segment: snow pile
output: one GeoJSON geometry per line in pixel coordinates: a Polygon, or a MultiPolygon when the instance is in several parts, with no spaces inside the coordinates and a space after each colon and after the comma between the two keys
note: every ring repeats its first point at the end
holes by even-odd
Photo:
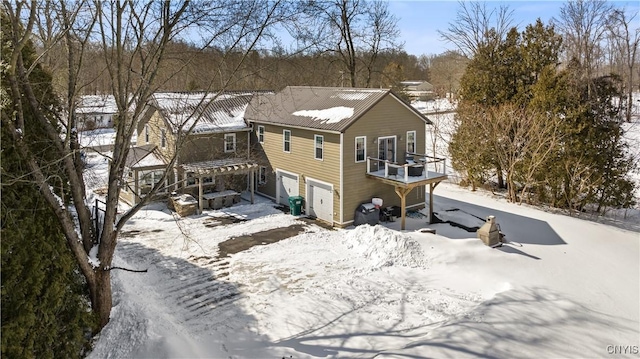
{"type": "Polygon", "coordinates": [[[392,266],[417,267],[425,267],[426,263],[424,252],[417,242],[404,235],[400,232],[391,230],[385,227],[378,225],[374,226],[362,225],[349,232],[345,237],[347,248],[354,250],[359,255],[370,260],[375,268],[392,266]]]}
{"type": "Polygon", "coordinates": [[[352,117],[354,113],[354,108],[341,106],[320,110],[303,110],[292,113],[292,115],[297,116],[306,117],[310,117],[314,120],[320,120],[324,124],[329,124],[336,123],[348,118],[352,117]]]}

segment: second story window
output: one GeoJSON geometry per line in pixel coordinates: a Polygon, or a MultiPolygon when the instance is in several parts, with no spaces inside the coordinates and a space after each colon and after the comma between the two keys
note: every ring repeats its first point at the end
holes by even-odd
{"type": "Polygon", "coordinates": [[[166,131],[165,129],[161,129],[161,147],[164,148],[166,147],[166,131]]]}
{"type": "Polygon", "coordinates": [[[145,143],[148,144],[149,144],[149,139],[150,141],[149,134],[149,125],[147,124],[144,129],[145,133],[145,143]]]}
{"type": "Polygon", "coordinates": [[[406,141],[406,151],[410,153],[415,153],[416,147],[416,131],[407,131],[406,141]]]}
{"type": "Polygon", "coordinates": [[[264,137],[265,127],[260,125],[258,126],[257,127],[257,135],[259,143],[264,143],[264,137]]]}
{"type": "Polygon", "coordinates": [[[363,162],[365,161],[366,151],[366,136],[360,136],[355,138],[355,162],[363,162]]]}
{"type": "Polygon", "coordinates": [[[314,135],[315,151],[315,159],[322,160],[323,160],[323,145],[324,139],[322,135],[314,135]]]}
{"type": "Polygon", "coordinates": [[[283,130],[283,151],[289,153],[291,150],[291,131],[289,130],[283,130]]]}
{"type": "Polygon", "coordinates": [[[225,153],[234,152],[235,152],[236,148],[236,137],[235,133],[230,133],[232,134],[225,134],[224,137],[224,149],[225,153]]]}

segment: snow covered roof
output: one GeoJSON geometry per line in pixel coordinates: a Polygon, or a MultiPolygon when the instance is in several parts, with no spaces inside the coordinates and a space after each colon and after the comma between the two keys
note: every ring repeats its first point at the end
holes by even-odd
{"type": "Polygon", "coordinates": [[[138,169],[152,167],[160,167],[166,165],[164,161],[160,155],[156,151],[156,145],[144,145],[139,147],[132,147],[129,151],[126,161],[126,166],[130,168],[136,168],[138,169]]]}
{"type": "Polygon", "coordinates": [[[174,133],[178,131],[187,131],[193,126],[192,133],[212,133],[238,131],[249,128],[244,120],[245,111],[255,92],[236,92],[214,93],[194,92],[190,93],[180,92],[168,92],[164,93],[154,93],[150,103],[157,109],[170,125],[174,133]]]}
{"type": "Polygon", "coordinates": [[[76,107],[76,113],[81,114],[113,114],[117,113],[117,107],[115,101],[114,95],[88,95],[86,96],[81,96],[78,103],[76,107]]]}
{"type": "MultiPolygon", "coordinates": [[[[386,96],[390,95],[400,101],[389,89],[351,88],[340,88],[297,86],[290,86],[275,94],[258,96],[253,99],[245,117],[250,121],[272,123],[293,126],[342,132],[386,96]]],[[[412,108],[407,106],[426,121],[429,121],[412,108]]]]}
{"type": "Polygon", "coordinates": [[[442,98],[429,101],[415,101],[411,103],[414,108],[424,114],[431,114],[436,113],[451,112],[456,111],[457,107],[457,102],[447,99],[442,98]]]}

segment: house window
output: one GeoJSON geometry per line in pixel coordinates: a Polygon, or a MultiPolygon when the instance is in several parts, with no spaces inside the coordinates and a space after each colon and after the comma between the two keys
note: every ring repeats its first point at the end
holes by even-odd
{"type": "Polygon", "coordinates": [[[409,153],[415,153],[416,147],[416,131],[407,131],[406,141],[406,151],[409,153]]]}
{"type": "Polygon", "coordinates": [[[363,162],[365,161],[366,153],[366,136],[360,136],[355,138],[355,162],[363,162]]]}
{"type": "Polygon", "coordinates": [[[266,184],[267,180],[267,168],[264,166],[260,166],[259,168],[258,179],[258,183],[259,185],[263,185],[266,184]]]}
{"type": "Polygon", "coordinates": [[[257,127],[257,135],[259,143],[264,143],[264,137],[265,127],[260,125],[258,126],[257,127]]]}
{"type": "Polygon", "coordinates": [[[149,124],[145,125],[145,143],[148,144],[149,144],[149,125],[147,125],[149,124]]]}
{"type": "Polygon", "coordinates": [[[283,130],[283,151],[289,153],[291,150],[291,131],[289,130],[283,130]]]}
{"type": "Polygon", "coordinates": [[[225,151],[227,153],[231,152],[235,152],[236,146],[236,136],[237,135],[234,133],[224,135],[225,151]]]}
{"type": "Polygon", "coordinates": [[[210,184],[214,183],[213,178],[212,176],[207,176],[209,177],[204,177],[202,178],[203,182],[203,184],[210,184]]]}
{"type": "Polygon", "coordinates": [[[161,147],[164,148],[166,147],[166,131],[165,129],[161,129],[161,147]]]}
{"type": "Polygon", "coordinates": [[[322,160],[323,160],[323,144],[324,140],[322,135],[314,135],[315,151],[315,159],[322,160]]]}
{"type": "MultiPolygon", "coordinates": [[[[141,182],[140,186],[141,194],[145,194],[149,193],[152,188],[161,180],[164,175],[164,170],[155,170],[157,171],[141,172],[141,182]]],[[[159,192],[163,192],[167,189],[163,188],[159,188],[159,192]]]]}

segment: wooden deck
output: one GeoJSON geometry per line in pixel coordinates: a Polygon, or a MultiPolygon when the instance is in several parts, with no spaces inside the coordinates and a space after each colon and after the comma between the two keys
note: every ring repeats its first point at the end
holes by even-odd
{"type": "Polygon", "coordinates": [[[390,185],[394,186],[395,191],[401,200],[401,229],[405,230],[406,208],[406,196],[413,188],[425,185],[429,185],[429,216],[430,222],[433,217],[433,192],[436,186],[441,182],[447,179],[445,159],[430,157],[425,155],[415,154],[407,154],[407,158],[413,158],[406,163],[402,165],[379,159],[367,157],[367,177],[381,182],[390,185]]]}

